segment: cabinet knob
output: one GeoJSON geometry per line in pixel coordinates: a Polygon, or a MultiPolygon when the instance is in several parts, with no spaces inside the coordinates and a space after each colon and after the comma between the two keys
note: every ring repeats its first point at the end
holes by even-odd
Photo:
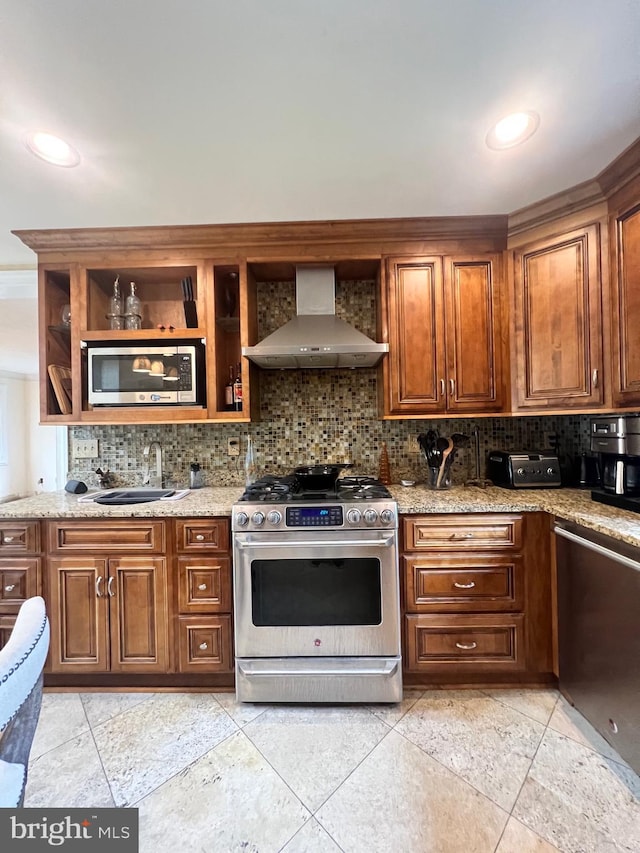
{"type": "Polygon", "coordinates": [[[453,583],[453,586],[460,589],[471,589],[475,587],[475,582],[463,583],[457,582],[457,581],[453,583]]]}
{"type": "Polygon", "coordinates": [[[207,650],[208,648],[208,644],[207,642],[203,642],[199,644],[199,649],[202,650],[207,650]]]}
{"type": "Polygon", "coordinates": [[[14,541],[15,537],[16,536],[6,536],[6,534],[3,538],[3,542],[6,543],[11,543],[14,541]]]}
{"type": "Polygon", "coordinates": [[[455,644],[457,648],[461,649],[462,650],[472,650],[476,648],[477,646],[477,642],[465,643],[456,642],[455,644]]]}
{"type": "Polygon", "coordinates": [[[15,584],[9,584],[4,587],[4,591],[9,593],[13,591],[15,587],[15,584]]]}
{"type": "Polygon", "coordinates": [[[198,585],[198,590],[203,591],[207,589],[207,585],[206,583],[202,583],[198,585]]]}
{"type": "Polygon", "coordinates": [[[205,537],[204,535],[200,533],[201,534],[196,534],[195,539],[198,541],[202,541],[206,538],[205,537]]]}

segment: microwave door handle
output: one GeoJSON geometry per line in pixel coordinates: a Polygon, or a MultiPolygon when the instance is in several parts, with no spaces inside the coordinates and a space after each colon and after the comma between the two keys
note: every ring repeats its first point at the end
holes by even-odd
{"type": "Polygon", "coordinates": [[[255,540],[244,541],[236,539],[236,545],[240,548],[247,548],[251,547],[268,548],[290,547],[294,545],[301,547],[315,547],[338,548],[343,549],[346,547],[367,547],[378,546],[388,547],[392,545],[394,541],[394,536],[382,539],[354,540],[342,540],[338,542],[330,542],[319,540],[308,540],[295,542],[282,540],[274,541],[259,542],[255,540]]]}

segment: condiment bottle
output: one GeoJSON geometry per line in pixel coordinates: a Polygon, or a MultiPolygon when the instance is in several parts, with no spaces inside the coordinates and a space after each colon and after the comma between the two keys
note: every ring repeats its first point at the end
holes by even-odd
{"type": "Polygon", "coordinates": [[[114,330],[118,330],[123,328],[123,303],[119,288],[119,276],[116,277],[113,287],[113,294],[110,300],[109,307],[109,313],[107,316],[110,322],[110,328],[114,330]]]}
{"type": "Polygon", "coordinates": [[[127,298],[126,303],[125,324],[125,328],[133,330],[137,329],[141,329],[142,325],[141,308],[141,302],[136,293],[135,286],[135,282],[130,282],[130,294],[127,298]]]}

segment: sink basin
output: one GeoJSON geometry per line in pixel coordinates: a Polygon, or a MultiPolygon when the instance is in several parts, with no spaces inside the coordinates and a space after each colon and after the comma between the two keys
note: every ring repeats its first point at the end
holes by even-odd
{"type": "Polygon", "coordinates": [[[183,490],[148,488],[133,488],[123,489],[114,489],[98,492],[92,495],[88,495],[81,500],[88,502],[92,502],[107,505],[124,505],[158,501],[159,500],[178,500],[186,496],[190,490],[183,490]]]}

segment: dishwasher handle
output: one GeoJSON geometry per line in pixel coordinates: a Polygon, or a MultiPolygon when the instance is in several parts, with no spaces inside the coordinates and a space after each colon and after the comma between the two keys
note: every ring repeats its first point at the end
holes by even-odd
{"type": "Polygon", "coordinates": [[[554,526],[554,532],[558,535],[597,553],[605,557],[640,572],[640,562],[614,551],[599,544],[595,543],[559,526],[554,526]]]}

